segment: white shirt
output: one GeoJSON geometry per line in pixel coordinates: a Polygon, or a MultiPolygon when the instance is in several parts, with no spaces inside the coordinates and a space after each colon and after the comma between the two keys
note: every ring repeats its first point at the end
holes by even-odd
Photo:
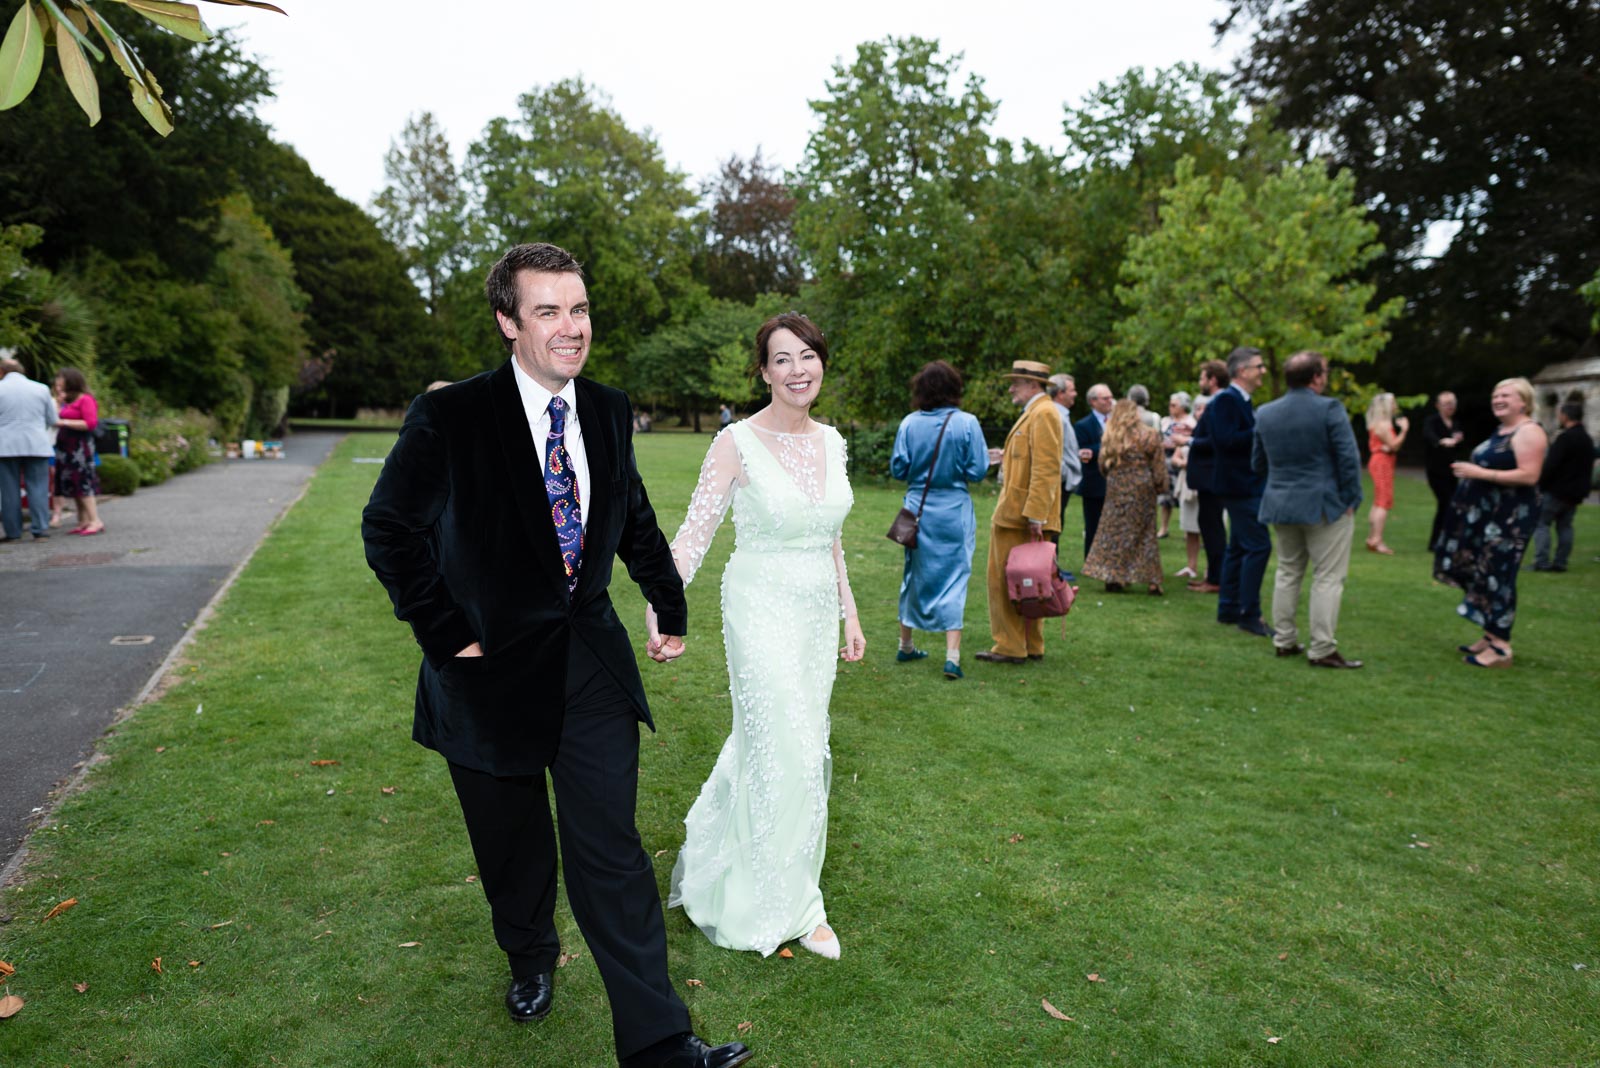
{"type": "Polygon", "coordinates": [[[511,357],[515,379],[540,462],[539,478],[542,486],[551,418],[548,409],[551,397],[559,395],[567,405],[563,442],[577,477],[580,521],[585,530],[589,516],[590,475],[583,440],[574,384],[569,380],[558,394],[553,394],[525,373],[516,359],[511,357]]]}

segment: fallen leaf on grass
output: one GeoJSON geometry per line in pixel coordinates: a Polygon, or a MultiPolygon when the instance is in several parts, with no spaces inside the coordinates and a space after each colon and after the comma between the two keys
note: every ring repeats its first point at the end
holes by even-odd
{"type": "Polygon", "coordinates": [[[753,1029],[753,1022],[749,1021],[745,1021],[737,1024],[737,1032],[741,1035],[746,1034],[753,1029]]]}
{"type": "Polygon", "coordinates": [[[399,944],[398,948],[413,948],[418,947],[422,944],[418,941],[411,941],[399,944]]]}
{"type": "Polygon", "coordinates": [[[167,750],[165,746],[159,746],[155,748],[155,753],[163,753],[167,750]]]}
{"type": "Polygon", "coordinates": [[[61,902],[51,909],[43,918],[40,922],[45,922],[56,917],[67,910],[73,907],[79,902],[74,896],[61,902]]]}
{"type": "Polygon", "coordinates": [[[13,994],[0,998],[0,1020],[13,1016],[22,1009],[25,1003],[23,999],[13,994]]]}
{"type": "Polygon", "coordinates": [[[198,960],[189,960],[187,963],[189,967],[196,968],[200,966],[201,962],[198,960]]]}
{"type": "Polygon", "coordinates": [[[311,766],[320,767],[334,766],[339,765],[340,761],[332,759],[317,759],[310,762],[311,766]]]}
{"type": "Polygon", "coordinates": [[[1283,952],[1278,955],[1277,958],[1279,961],[1283,961],[1287,960],[1288,956],[1288,952],[1283,952]]]}
{"type": "Polygon", "coordinates": [[[392,786],[381,787],[381,793],[384,795],[393,795],[396,791],[396,787],[392,786]]]}
{"type": "Polygon", "coordinates": [[[1013,833],[1007,840],[1009,844],[1016,844],[1024,840],[1024,835],[1020,833],[1013,833]]]}
{"type": "Polygon", "coordinates": [[[1101,983],[1106,981],[1097,973],[1089,973],[1085,978],[1090,982],[1101,983]]]}
{"type": "Polygon", "coordinates": [[[151,963],[151,968],[159,974],[163,974],[162,962],[162,958],[158,956],[151,963]]]}
{"type": "Polygon", "coordinates": [[[234,923],[233,919],[208,926],[207,930],[216,930],[230,925],[234,923]]]}
{"type": "Polygon", "coordinates": [[[1045,1012],[1052,1017],[1059,1020],[1071,1022],[1073,1018],[1065,1014],[1055,1007],[1046,999],[1041,999],[1041,1004],[1045,1012]]]}
{"type": "Polygon", "coordinates": [[[795,955],[786,947],[779,950],[778,955],[780,958],[787,959],[792,959],[795,955]]]}
{"type": "Polygon", "coordinates": [[[704,985],[703,981],[691,978],[685,981],[687,986],[696,987],[703,987],[704,985]]]}
{"type": "Polygon", "coordinates": [[[475,883],[478,879],[478,875],[470,875],[464,878],[467,883],[475,883]]]}
{"type": "Polygon", "coordinates": [[[88,982],[81,982],[73,984],[73,989],[77,992],[81,994],[86,992],[89,986],[88,982]]]}
{"type": "Polygon", "coordinates": [[[576,951],[571,953],[564,952],[559,955],[556,965],[557,968],[563,968],[575,961],[581,956],[581,952],[576,951]]]}
{"type": "Polygon", "coordinates": [[[1281,1036],[1270,1036],[1265,1040],[1270,1044],[1277,1044],[1281,1042],[1281,1036]]]}
{"type": "Polygon", "coordinates": [[[655,852],[654,857],[658,858],[664,855],[667,851],[666,849],[662,849],[655,852]]]}
{"type": "Polygon", "coordinates": [[[0,960],[0,982],[2,982],[11,975],[15,974],[15,967],[6,961],[0,960]]]}
{"type": "Polygon", "coordinates": [[[258,822],[258,826],[270,826],[275,824],[275,821],[270,819],[264,819],[258,822]]]}

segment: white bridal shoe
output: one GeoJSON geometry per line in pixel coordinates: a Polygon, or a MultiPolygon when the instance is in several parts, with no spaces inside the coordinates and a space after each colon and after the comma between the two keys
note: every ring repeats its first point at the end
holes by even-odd
{"type": "Polygon", "coordinates": [[[831,960],[838,960],[840,956],[840,943],[832,928],[822,923],[809,934],[801,936],[798,940],[803,948],[815,954],[831,960]],[[824,934],[822,938],[815,937],[820,933],[824,934]]]}

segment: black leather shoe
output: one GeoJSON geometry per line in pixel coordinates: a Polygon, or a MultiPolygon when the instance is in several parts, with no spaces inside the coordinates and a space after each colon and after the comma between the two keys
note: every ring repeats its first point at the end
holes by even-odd
{"type": "Polygon", "coordinates": [[[983,650],[975,653],[975,658],[984,662],[1004,664],[1025,664],[1028,660],[1024,657],[1015,657],[988,650],[983,650]]]}
{"type": "Polygon", "coordinates": [[[516,1022],[528,1022],[541,1019],[549,1014],[552,1006],[552,976],[549,971],[528,977],[513,980],[505,995],[505,1002],[512,1020],[516,1022]]]}
{"type": "Polygon", "coordinates": [[[1264,637],[1271,637],[1271,631],[1259,620],[1248,620],[1237,623],[1238,628],[1245,632],[1255,636],[1264,637]]]}
{"type": "Polygon", "coordinates": [[[743,1044],[735,1042],[713,1047],[707,1046],[698,1036],[687,1032],[664,1040],[621,1060],[622,1068],[733,1068],[749,1060],[753,1054],[743,1044]]]}
{"type": "Polygon", "coordinates": [[[1325,657],[1308,660],[1309,666],[1338,669],[1359,669],[1364,665],[1360,660],[1347,660],[1338,653],[1334,652],[1325,657]]]}
{"type": "Polygon", "coordinates": [[[1291,647],[1283,647],[1279,646],[1275,647],[1275,652],[1277,657],[1286,657],[1297,656],[1301,654],[1305,651],[1304,646],[1297,644],[1291,647]]]}

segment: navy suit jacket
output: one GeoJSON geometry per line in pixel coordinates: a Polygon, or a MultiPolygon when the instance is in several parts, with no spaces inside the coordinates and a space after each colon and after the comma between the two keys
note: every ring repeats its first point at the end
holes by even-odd
{"type": "Polygon", "coordinates": [[[1080,497],[1104,498],[1106,494],[1106,482],[1098,461],[1101,449],[1103,431],[1100,421],[1092,411],[1073,425],[1079,449],[1091,449],[1093,453],[1092,459],[1082,464],[1082,479],[1076,490],[1080,497]]]}
{"type": "Polygon", "coordinates": [[[645,724],[652,724],[632,645],[609,597],[613,560],[619,557],[659,614],[662,634],[685,634],[688,616],[681,581],[635,466],[630,402],[623,392],[580,378],[574,381],[591,484],[579,582],[570,598],[537,452],[509,358],[498,369],[415,398],[362,516],[367,562],[390,595],[396,616],[410,625],[423,654],[416,694],[413,738],[458,764],[502,777],[541,771],[561,734],[569,657],[586,657],[612,675],[645,724]],[[455,654],[476,640],[485,656],[459,659],[455,654]]]}
{"type": "Polygon", "coordinates": [[[1280,398],[1263,406],[1257,414],[1252,459],[1254,470],[1266,479],[1259,516],[1262,523],[1308,525],[1333,522],[1361,503],[1361,463],[1355,436],[1344,408],[1337,400],[1319,395],[1308,388],[1294,388],[1280,398]]]}
{"type": "MultiPolygon", "coordinates": [[[[1226,497],[1256,497],[1262,493],[1264,481],[1252,468],[1252,451],[1256,416],[1250,401],[1230,386],[1213,395],[1196,429],[1195,442],[1202,456],[1210,455],[1214,463],[1211,484],[1196,486],[1226,497]]],[[[1194,477],[1191,467],[1191,485],[1194,477]]]]}

